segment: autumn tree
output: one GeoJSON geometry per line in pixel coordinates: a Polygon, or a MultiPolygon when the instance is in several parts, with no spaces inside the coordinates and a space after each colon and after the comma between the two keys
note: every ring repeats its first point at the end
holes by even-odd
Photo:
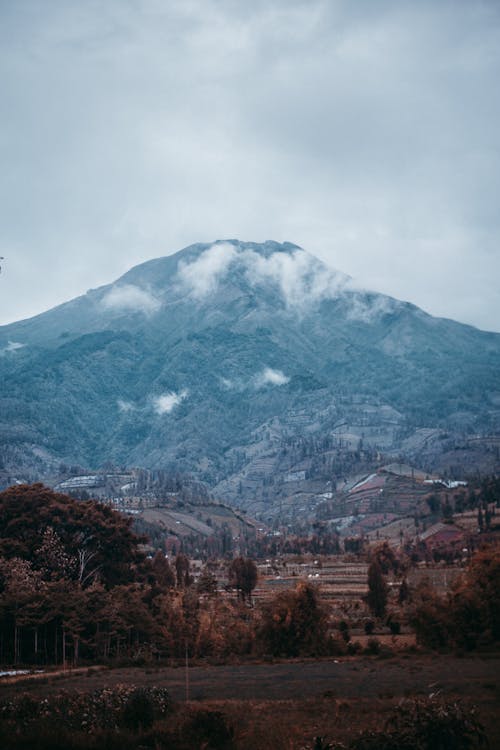
{"type": "Polygon", "coordinates": [[[191,579],[189,570],[190,566],[189,559],[185,554],[179,553],[175,559],[176,579],[178,588],[184,588],[190,585],[191,579]]]}
{"type": "Polygon", "coordinates": [[[197,589],[198,593],[202,594],[215,595],[217,592],[217,579],[211,571],[207,566],[205,566],[197,582],[197,589]]]}
{"type": "Polygon", "coordinates": [[[251,603],[251,594],[256,585],[258,577],[257,567],[254,561],[249,558],[240,557],[236,558],[230,563],[228,572],[230,585],[238,590],[238,595],[244,601],[247,599],[251,603]]]}
{"type": "Polygon", "coordinates": [[[163,590],[167,590],[174,587],[176,582],[176,577],[168,561],[163,553],[158,550],[152,560],[151,565],[156,584],[163,590]]]}
{"type": "Polygon", "coordinates": [[[40,573],[33,569],[31,562],[13,556],[11,559],[0,558],[0,623],[6,631],[7,641],[12,643],[12,650],[13,660],[16,665],[21,659],[21,649],[22,645],[21,630],[24,626],[36,631],[40,604],[40,589],[42,585],[40,573]]]}
{"type": "Polygon", "coordinates": [[[282,592],[277,595],[272,601],[263,607],[262,622],[258,635],[260,642],[265,652],[277,656],[286,656],[293,657],[301,655],[315,656],[326,653],[327,647],[327,634],[328,620],[325,608],[321,605],[317,589],[307,583],[300,583],[295,590],[282,592]]]}
{"type": "Polygon", "coordinates": [[[386,610],[388,594],[388,587],[385,581],[381,566],[376,557],[370,564],[368,570],[368,592],[366,600],[372,614],[376,617],[380,618],[384,616],[386,610]]]}
{"type": "Polygon", "coordinates": [[[432,648],[457,648],[469,651],[482,647],[500,643],[500,548],[488,547],[479,551],[472,560],[464,574],[457,580],[448,596],[444,597],[438,596],[429,583],[424,582],[417,588],[413,610],[412,623],[415,629],[418,642],[432,648]]]}
{"type": "Polygon", "coordinates": [[[96,575],[108,586],[129,582],[144,561],[144,556],[138,547],[141,540],[131,530],[131,521],[109,507],[94,501],[78,501],[65,495],[55,492],[41,484],[14,486],[0,493],[0,555],[7,558],[18,557],[32,562],[35,568],[42,567],[49,578],[62,573],[89,585],[96,575]],[[54,565],[53,571],[49,570],[50,560],[54,565]],[[63,562],[67,569],[63,572],[61,568],[63,562]]]}
{"type": "Polygon", "coordinates": [[[452,591],[449,602],[449,618],[454,641],[457,646],[470,650],[482,645],[500,643],[500,548],[486,547],[477,552],[465,573],[457,582],[452,591]]]}

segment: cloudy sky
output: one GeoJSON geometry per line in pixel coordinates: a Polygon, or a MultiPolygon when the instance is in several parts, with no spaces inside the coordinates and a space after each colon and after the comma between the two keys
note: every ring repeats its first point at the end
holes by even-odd
{"type": "Polygon", "coordinates": [[[500,331],[500,2],[489,0],[171,0],[0,0],[0,256],[5,256],[0,277],[0,324],[26,317],[110,281],[141,261],[173,252],[193,242],[224,238],[288,240],[300,245],[365,286],[416,303],[433,314],[454,318],[487,329],[500,331]]]}

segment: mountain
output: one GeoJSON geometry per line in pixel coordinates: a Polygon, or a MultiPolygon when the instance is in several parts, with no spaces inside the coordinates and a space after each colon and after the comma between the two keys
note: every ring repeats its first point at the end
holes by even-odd
{"type": "Polygon", "coordinates": [[[432,317],[410,303],[358,289],[349,277],[330,268],[293,243],[224,241],[193,245],[171,256],[152,260],[131,269],[118,280],[35,317],[0,328],[0,458],[6,471],[26,467],[42,473],[60,462],[95,467],[108,463],[188,472],[218,489],[227,500],[252,492],[252,471],[261,489],[280,466],[281,478],[294,467],[287,460],[287,446],[327,440],[339,447],[415,455],[429,448],[440,454],[473,436],[500,434],[500,336],[449,320],[432,317]]]}

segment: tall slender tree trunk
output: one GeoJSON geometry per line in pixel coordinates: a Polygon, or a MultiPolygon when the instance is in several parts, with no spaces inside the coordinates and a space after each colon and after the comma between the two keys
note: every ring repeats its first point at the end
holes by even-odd
{"type": "Polygon", "coordinates": [[[16,666],[19,662],[19,629],[17,623],[18,622],[15,622],[14,627],[14,663],[16,666]]]}

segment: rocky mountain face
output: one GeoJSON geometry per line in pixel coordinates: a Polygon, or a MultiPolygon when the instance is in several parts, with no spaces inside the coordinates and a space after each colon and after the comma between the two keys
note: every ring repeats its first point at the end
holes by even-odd
{"type": "Polygon", "coordinates": [[[29,468],[42,475],[61,462],[97,468],[107,463],[188,472],[215,489],[225,499],[260,510],[279,502],[274,485],[314,477],[314,455],[325,455],[322,472],[336,482],[354,454],[363,463],[379,452],[426,460],[430,470],[440,457],[461,449],[479,436],[492,453],[487,468],[499,460],[494,436],[500,433],[500,335],[428,315],[413,305],[386,296],[357,289],[350,278],[331,269],[296,245],[271,242],[260,244],[231,240],[190,246],[174,255],[140,264],[116,281],[35,317],[0,328],[0,460],[5,473],[29,468]]]}

